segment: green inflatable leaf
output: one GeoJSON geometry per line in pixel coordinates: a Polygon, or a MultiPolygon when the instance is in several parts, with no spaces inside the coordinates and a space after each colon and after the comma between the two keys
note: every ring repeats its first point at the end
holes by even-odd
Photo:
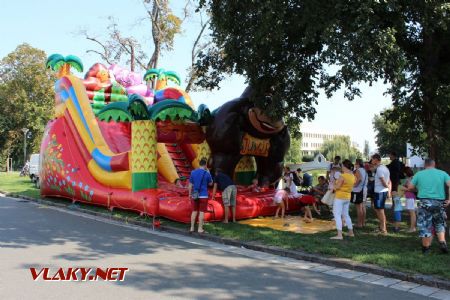
{"type": "Polygon", "coordinates": [[[52,69],[55,71],[58,71],[60,68],[64,66],[65,62],[64,60],[60,60],[56,61],[53,65],[52,69]]]}
{"type": "Polygon", "coordinates": [[[150,119],[153,120],[180,120],[178,119],[184,120],[188,119],[191,120],[195,119],[196,114],[194,112],[191,107],[184,103],[172,100],[164,100],[153,105],[149,110],[150,119]]]}
{"type": "Polygon", "coordinates": [[[165,72],[164,73],[165,77],[166,75],[167,80],[171,80],[172,81],[178,85],[180,85],[181,81],[179,76],[176,72],[172,71],[167,71],[165,72]]]}
{"type": "Polygon", "coordinates": [[[128,105],[129,106],[127,102],[115,102],[107,105],[100,110],[98,111],[97,115],[100,120],[105,121],[109,121],[113,120],[117,122],[129,122],[133,120],[133,116],[129,113],[128,109],[128,105]]]}
{"type": "Polygon", "coordinates": [[[54,66],[55,66],[56,63],[61,61],[64,62],[64,57],[60,54],[53,54],[49,56],[46,62],[46,67],[48,68],[52,68],[50,69],[55,70],[54,66]]]}
{"type": "Polygon", "coordinates": [[[150,80],[154,78],[158,78],[163,70],[164,69],[149,69],[151,70],[147,70],[143,77],[144,81],[146,81],[150,80]]]}
{"type": "Polygon", "coordinates": [[[79,72],[83,72],[83,65],[81,59],[76,56],[72,55],[69,55],[64,58],[65,62],[72,66],[75,69],[79,72]]]}
{"type": "Polygon", "coordinates": [[[98,113],[98,117],[100,121],[105,121],[109,122],[113,120],[113,121],[118,122],[131,122],[132,118],[129,114],[124,112],[120,110],[111,109],[106,111],[98,113]]]}
{"type": "Polygon", "coordinates": [[[128,98],[129,103],[128,108],[129,113],[133,116],[134,120],[147,120],[149,119],[149,115],[147,106],[145,102],[141,96],[136,94],[131,94],[128,98]]]}

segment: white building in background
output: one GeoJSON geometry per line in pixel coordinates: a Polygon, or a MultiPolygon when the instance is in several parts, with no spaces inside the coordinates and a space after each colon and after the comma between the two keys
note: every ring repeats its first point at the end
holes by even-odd
{"type": "MultiPolygon", "coordinates": [[[[301,147],[303,155],[314,155],[319,152],[322,146],[325,141],[334,139],[336,137],[340,136],[344,136],[351,138],[349,135],[341,133],[333,132],[325,130],[302,125],[300,130],[302,134],[302,143],[301,147]]],[[[361,151],[359,144],[353,141],[351,141],[352,146],[353,146],[361,151]]]]}
{"type": "Polygon", "coordinates": [[[424,160],[422,157],[415,155],[412,154],[413,148],[411,145],[412,144],[407,143],[406,148],[407,146],[406,156],[407,162],[406,160],[406,165],[412,168],[423,168],[424,166],[424,160]]]}

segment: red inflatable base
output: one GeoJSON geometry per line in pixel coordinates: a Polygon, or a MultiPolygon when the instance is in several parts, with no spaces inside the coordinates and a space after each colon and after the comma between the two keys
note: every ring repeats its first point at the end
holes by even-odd
{"type": "MultiPolygon", "coordinates": [[[[42,161],[41,176],[41,196],[62,197],[77,202],[89,203],[95,205],[99,205],[112,209],[117,208],[134,211],[147,215],[160,216],[173,220],[186,223],[190,222],[191,206],[187,189],[168,183],[160,176],[158,176],[158,189],[149,189],[136,192],[127,189],[113,188],[101,184],[94,179],[87,167],[89,155],[79,142],[80,138],[70,123],[70,118],[59,118],[49,122],[46,129],[43,142],[41,146],[42,161]]],[[[236,219],[245,219],[273,215],[277,208],[273,203],[274,189],[265,192],[257,193],[238,191],[236,214],[236,219]]],[[[128,151],[130,142],[129,125],[125,124],[99,122],[102,132],[111,149],[118,152],[128,151]]],[[[209,200],[205,217],[206,221],[221,221],[224,216],[224,208],[220,196],[213,200],[209,200]]],[[[301,207],[301,202],[310,203],[315,200],[310,196],[304,196],[300,199],[291,196],[289,200],[289,211],[298,211],[301,207]]]]}

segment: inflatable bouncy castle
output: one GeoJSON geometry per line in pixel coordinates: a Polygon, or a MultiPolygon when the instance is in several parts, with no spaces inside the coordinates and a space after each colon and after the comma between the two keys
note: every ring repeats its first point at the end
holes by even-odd
{"type": "MultiPolygon", "coordinates": [[[[55,54],[48,58],[47,67],[59,73],[55,86],[55,115],[46,127],[41,148],[41,196],[62,197],[78,202],[136,211],[145,215],[160,216],[182,222],[190,222],[191,205],[188,197],[187,182],[191,171],[197,167],[201,157],[210,159],[212,168],[220,168],[242,184],[249,183],[256,175],[262,180],[272,181],[280,177],[283,158],[289,146],[289,134],[283,122],[269,120],[262,111],[252,105],[249,99],[250,89],[239,98],[229,102],[211,113],[204,104],[196,111],[190,96],[179,86],[181,80],[175,72],[158,69],[150,69],[142,76],[114,65],[107,67],[99,62],[90,68],[83,79],[70,74],[71,67],[82,73],[84,67],[78,57],[55,54]]],[[[237,218],[242,219],[274,214],[276,207],[272,205],[273,190],[265,189],[261,192],[253,192],[239,188],[237,200],[237,218]]],[[[218,194],[215,200],[209,200],[205,221],[222,221],[224,209],[221,199],[218,194]]],[[[290,210],[299,210],[298,194],[290,198],[290,210]]]]}

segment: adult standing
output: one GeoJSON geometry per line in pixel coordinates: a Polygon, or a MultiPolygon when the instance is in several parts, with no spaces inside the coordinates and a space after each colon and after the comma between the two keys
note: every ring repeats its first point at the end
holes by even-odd
{"type": "Polygon", "coordinates": [[[376,169],[375,174],[374,193],[375,191],[374,207],[377,217],[379,221],[379,230],[381,235],[387,235],[385,210],[385,202],[388,196],[390,183],[390,173],[387,167],[381,164],[381,156],[378,154],[374,154],[372,157],[372,164],[376,169]]]}
{"type": "Polygon", "coordinates": [[[364,167],[362,159],[357,159],[355,162],[355,169],[354,174],[356,178],[354,186],[352,190],[351,199],[351,203],[355,204],[356,209],[357,213],[357,224],[356,226],[361,228],[365,226],[366,212],[365,202],[367,197],[367,191],[368,175],[364,167]]]}
{"type": "Polygon", "coordinates": [[[215,196],[217,189],[222,192],[222,197],[224,208],[224,218],[223,222],[228,224],[229,216],[229,211],[230,205],[232,208],[232,218],[233,222],[236,222],[236,200],[237,190],[236,186],[230,177],[219,169],[217,169],[215,173],[214,184],[213,188],[212,199],[215,200],[215,196]]]}
{"type": "Polygon", "coordinates": [[[398,191],[398,187],[401,177],[401,175],[403,171],[403,164],[398,158],[396,152],[392,151],[389,154],[389,156],[391,161],[387,166],[388,169],[390,173],[390,177],[389,178],[391,182],[391,190],[392,192],[396,192],[398,191]]]}
{"type": "Polygon", "coordinates": [[[197,218],[197,215],[199,215],[199,221],[198,232],[203,233],[204,214],[207,208],[208,198],[208,185],[212,185],[212,178],[209,172],[206,167],[207,163],[206,159],[202,158],[199,163],[199,168],[192,171],[190,175],[188,188],[189,192],[189,197],[191,200],[192,211],[191,216],[191,223],[190,232],[193,232],[195,229],[195,222],[197,218]]]}
{"type": "Polygon", "coordinates": [[[450,194],[450,176],[445,172],[435,168],[435,162],[431,159],[425,159],[425,169],[416,173],[411,181],[408,185],[408,190],[412,191],[417,188],[419,201],[418,208],[418,212],[417,225],[419,229],[419,235],[422,239],[422,253],[428,254],[432,241],[432,230],[433,226],[439,241],[441,251],[448,254],[448,248],[445,239],[445,219],[444,208],[450,204],[450,196],[446,197],[445,186],[447,186],[450,194]]]}
{"type": "Polygon", "coordinates": [[[355,177],[352,171],[353,165],[349,160],[345,160],[342,164],[342,172],[340,176],[337,180],[334,187],[335,195],[333,206],[333,211],[335,222],[336,222],[337,236],[332,237],[331,239],[343,240],[342,229],[342,218],[344,218],[346,225],[348,229],[348,235],[352,237],[354,236],[352,223],[351,219],[349,215],[349,206],[351,197],[351,193],[355,182],[355,177]]]}
{"type": "Polygon", "coordinates": [[[334,161],[335,162],[331,163],[329,168],[327,171],[326,178],[329,182],[330,181],[334,174],[335,170],[341,169],[342,165],[341,161],[341,157],[339,156],[335,156],[334,161]]]}

